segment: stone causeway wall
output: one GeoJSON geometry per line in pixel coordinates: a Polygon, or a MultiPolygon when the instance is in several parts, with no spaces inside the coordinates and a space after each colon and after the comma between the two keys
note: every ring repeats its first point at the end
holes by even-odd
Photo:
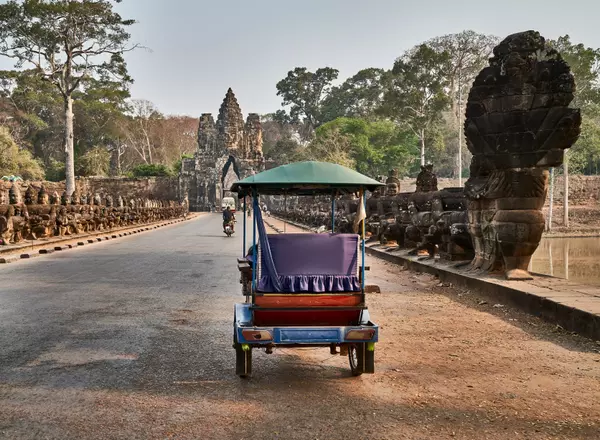
{"type": "MultiPolygon", "coordinates": [[[[76,179],[76,185],[77,189],[80,194],[99,194],[103,200],[108,195],[115,197],[121,195],[125,200],[134,199],[179,200],[180,200],[178,192],[178,177],[119,178],[90,177],[76,179]]],[[[48,194],[56,192],[60,195],[65,191],[65,182],[31,181],[19,182],[21,189],[23,195],[30,185],[38,192],[43,182],[43,184],[48,194]]],[[[13,182],[4,181],[0,181],[0,191],[4,191],[6,197],[8,200],[8,192],[13,182]]]]}

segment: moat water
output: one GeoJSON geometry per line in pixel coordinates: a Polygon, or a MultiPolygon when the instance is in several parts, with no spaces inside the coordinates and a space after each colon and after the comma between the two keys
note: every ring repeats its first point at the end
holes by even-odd
{"type": "Polygon", "coordinates": [[[585,238],[544,238],[532,258],[530,271],[592,285],[600,285],[600,237],[587,237],[585,238]]]}

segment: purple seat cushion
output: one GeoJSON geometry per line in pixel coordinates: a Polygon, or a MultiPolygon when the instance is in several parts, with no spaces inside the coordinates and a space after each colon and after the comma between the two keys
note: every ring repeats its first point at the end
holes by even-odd
{"type": "Polygon", "coordinates": [[[258,285],[258,290],[264,292],[276,292],[272,278],[276,275],[282,287],[281,292],[295,293],[300,292],[312,292],[316,293],[331,292],[355,292],[360,291],[360,284],[357,275],[357,257],[358,235],[354,234],[304,234],[288,234],[268,235],[269,244],[275,265],[277,274],[265,273],[265,261],[261,260],[263,272],[258,285]]]}

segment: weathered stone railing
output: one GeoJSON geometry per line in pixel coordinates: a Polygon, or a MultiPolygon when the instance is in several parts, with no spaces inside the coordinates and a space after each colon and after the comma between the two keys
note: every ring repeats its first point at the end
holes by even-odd
{"type": "Polygon", "coordinates": [[[187,216],[188,210],[187,199],[182,203],[172,201],[144,199],[132,199],[126,202],[120,195],[115,198],[110,195],[105,196],[103,201],[98,194],[81,196],[77,191],[70,198],[64,193],[60,197],[56,192],[49,196],[43,185],[37,193],[31,185],[27,190],[23,199],[19,187],[15,182],[10,188],[7,201],[4,194],[0,192],[0,245],[15,244],[25,240],[32,240],[57,236],[68,236],[129,226],[145,224],[187,216]]]}

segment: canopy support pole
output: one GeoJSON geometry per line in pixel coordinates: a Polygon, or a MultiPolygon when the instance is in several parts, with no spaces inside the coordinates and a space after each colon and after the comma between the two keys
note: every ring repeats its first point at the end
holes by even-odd
{"type": "Polygon", "coordinates": [[[284,233],[286,233],[286,226],[287,208],[287,195],[288,194],[284,193],[284,220],[283,218],[284,233]]]}
{"type": "Polygon", "coordinates": [[[246,237],[247,209],[246,198],[244,195],[243,204],[243,209],[244,213],[243,218],[243,252],[242,257],[243,259],[246,255],[246,237]]]}
{"type": "Polygon", "coordinates": [[[331,222],[332,226],[331,228],[332,234],[335,233],[335,193],[332,193],[331,208],[331,222]]]}
{"type": "MultiPolygon", "coordinates": [[[[361,277],[361,287],[363,294],[363,298],[364,300],[365,282],[365,252],[366,254],[365,245],[365,218],[362,221],[362,241],[361,252],[362,256],[361,277]]],[[[363,190],[362,202],[366,207],[366,191],[363,190]]]]}
{"type": "MultiPolygon", "coordinates": [[[[256,245],[257,218],[256,211],[253,216],[253,248],[252,246],[253,252],[253,261],[252,270],[253,268],[252,275],[252,295],[254,295],[256,288],[256,283],[258,264],[258,253],[256,245]]],[[[259,204],[254,200],[258,197],[256,191],[253,191],[252,195],[253,197],[253,209],[259,204]]]]}

